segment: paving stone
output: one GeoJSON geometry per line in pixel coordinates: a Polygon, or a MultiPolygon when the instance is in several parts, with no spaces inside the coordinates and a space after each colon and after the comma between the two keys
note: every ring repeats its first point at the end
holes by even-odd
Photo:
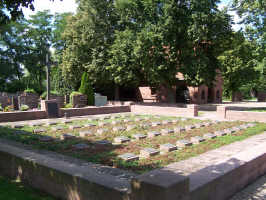
{"type": "Polygon", "coordinates": [[[55,126],[57,127],[52,127],[51,130],[56,131],[62,130],[65,129],[63,126],[55,126]]]}
{"type": "Polygon", "coordinates": [[[203,135],[203,138],[208,139],[212,139],[218,137],[214,134],[210,133],[207,133],[203,135]]]}
{"type": "Polygon", "coordinates": [[[159,132],[154,131],[150,131],[149,133],[148,131],[148,137],[150,138],[155,137],[161,135],[161,133],[159,132]]]}
{"type": "Polygon", "coordinates": [[[160,151],[153,148],[145,148],[141,150],[140,151],[140,157],[144,158],[148,158],[152,156],[158,155],[160,152],[160,151]]]}
{"type": "Polygon", "coordinates": [[[73,134],[68,133],[60,135],[60,139],[63,140],[65,140],[74,139],[75,137],[73,134]]]}
{"type": "Polygon", "coordinates": [[[196,136],[191,138],[191,142],[194,144],[200,144],[198,143],[202,142],[206,140],[204,138],[199,136],[196,136]]]}
{"type": "Polygon", "coordinates": [[[82,137],[93,136],[94,135],[93,132],[86,130],[88,131],[81,131],[79,132],[79,136],[82,137]]]}
{"type": "Polygon", "coordinates": [[[39,136],[39,141],[44,142],[49,142],[54,140],[54,138],[50,136],[41,136],[40,138],[39,136]]]}
{"type": "Polygon", "coordinates": [[[95,141],[94,144],[99,145],[112,145],[112,143],[110,141],[106,140],[97,140],[99,141],[95,141]]]}
{"type": "Polygon", "coordinates": [[[177,147],[175,145],[168,143],[166,144],[164,144],[160,145],[160,149],[161,153],[165,153],[177,150],[177,147]]]}
{"type": "Polygon", "coordinates": [[[72,130],[82,128],[82,126],[78,125],[70,125],[69,128],[70,129],[72,130]]]}
{"type": "Polygon", "coordinates": [[[216,131],[215,130],[214,135],[219,136],[223,136],[228,134],[222,130],[220,131],[216,131]]]}
{"type": "Polygon", "coordinates": [[[43,126],[45,124],[41,122],[34,122],[29,125],[33,127],[38,126],[43,126]]]}
{"type": "Polygon", "coordinates": [[[98,134],[96,135],[101,135],[106,132],[108,132],[108,129],[106,128],[101,128],[103,129],[98,129],[96,133],[98,134]]]}
{"type": "Polygon", "coordinates": [[[88,149],[89,147],[90,146],[84,143],[80,143],[78,144],[73,145],[73,149],[74,148],[78,150],[88,149]]]}
{"type": "Polygon", "coordinates": [[[128,161],[132,161],[139,160],[139,156],[136,155],[132,153],[127,153],[123,154],[118,156],[118,157],[123,160],[128,161]]]}
{"type": "Polygon", "coordinates": [[[174,130],[172,129],[162,129],[161,132],[162,135],[167,135],[171,133],[174,133],[174,130]]]}
{"type": "Polygon", "coordinates": [[[16,128],[20,129],[24,127],[24,125],[22,124],[15,124],[11,125],[12,128],[16,128]]]}
{"type": "Polygon", "coordinates": [[[186,129],[183,127],[175,127],[174,130],[175,133],[178,133],[185,132],[186,129]]]}
{"type": "Polygon", "coordinates": [[[126,130],[125,127],[117,126],[119,127],[113,127],[113,131],[125,131],[126,130]]]}
{"type": "Polygon", "coordinates": [[[142,134],[138,133],[140,134],[135,134],[131,136],[137,140],[145,139],[147,136],[147,135],[142,134]]]}
{"type": "Polygon", "coordinates": [[[161,122],[152,122],[151,126],[152,124],[152,128],[153,127],[161,125],[161,122]]]}
{"type": "Polygon", "coordinates": [[[125,143],[130,141],[130,139],[126,137],[122,136],[118,136],[120,137],[116,137],[115,136],[114,141],[116,144],[120,144],[125,143]]]}
{"type": "Polygon", "coordinates": [[[136,125],[128,125],[126,129],[128,131],[129,131],[136,128],[136,125]]]}
{"type": "Polygon", "coordinates": [[[177,147],[182,148],[186,146],[191,146],[192,144],[192,142],[187,140],[178,140],[176,143],[177,147]]]}
{"type": "Polygon", "coordinates": [[[35,134],[40,133],[46,132],[46,129],[34,129],[33,131],[35,134]]]}

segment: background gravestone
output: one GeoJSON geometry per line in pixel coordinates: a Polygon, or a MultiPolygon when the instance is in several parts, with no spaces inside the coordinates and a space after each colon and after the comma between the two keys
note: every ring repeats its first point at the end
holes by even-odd
{"type": "Polygon", "coordinates": [[[55,101],[51,101],[53,102],[47,102],[47,114],[48,118],[58,118],[59,116],[59,110],[58,103],[55,101]]]}

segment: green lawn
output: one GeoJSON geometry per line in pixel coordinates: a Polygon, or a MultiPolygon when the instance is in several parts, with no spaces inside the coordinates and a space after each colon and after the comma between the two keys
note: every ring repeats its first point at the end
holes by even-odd
{"type": "Polygon", "coordinates": [[[7,179],[0,176],[0,200],[55,200],[54,198],[50,197],[46,194],[40,192],[22,184],[21,182],[13,181],[7,179]]]}

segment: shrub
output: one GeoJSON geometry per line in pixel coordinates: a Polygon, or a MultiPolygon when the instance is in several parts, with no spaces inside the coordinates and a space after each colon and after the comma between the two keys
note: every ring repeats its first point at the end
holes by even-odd
{"type": "Polygon", "coordinates": [[[2,104],[0,104],[0,111],[3,111],[2,104]]]}
{"type": "Polygon", "coordinates": [[[89,81],[89,78],[88,73],[84,72],[82,76],[81,85],[79,89],[79,93],[80,92],[85,95],[87,95],[88,101],[88,105],[94,105],[94,92],[92,86],[89,81]]]}
{"type": "Polygon", "coordinates": [[[29,88],[23,91],[26,93],[32,93],[36,94],[36,91],[33,89],[29,89],[29,88]]]}
{"type": "Polygon", "coordinates": [[[64,108],[73,108],[73,105],[70,103],[69,103],[65,105],[64,108]]]}
{"type": "Polygon", "coordinates": [[[21,105],[20,109],[21,111],[25,111],[29,110],[29,106],[27,105],[21,105]]]}
{"type": "MultiPolygon", "coordinates": [[[[42,93],[40,97],[42,100],[45,100],[47,96],[47,91],[46,91],[42,93]]],[[[55,95],[60,96],[59,92],[55,91],[50,91],[51,96],[52,95],[55,95]]]]}
{"type": "Polygon", "coordinates": [[[9,112],[14,111],[13,106],[9,105],[11,106],[6,106],[3,111],[5,112],[9,112]]]}

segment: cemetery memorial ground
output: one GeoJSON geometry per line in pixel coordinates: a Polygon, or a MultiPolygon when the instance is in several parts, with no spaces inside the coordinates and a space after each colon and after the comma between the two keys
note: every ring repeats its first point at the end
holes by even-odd
{"type": "Polygon", "coordinates": [[[90,162],[127,170],[140,174],[158,168],[163,167],[171,163],[180,161],[203,153],[215,148],[235,142],[266,131],[266,124],[262,123],[252,123],[236,121],[224,122],[175,117],[145,115],[129,114],[114,114],[77,119],[59,119],[62,121],[45,121],[8,123],[0,126],[0,138],[11,140],[24,144],[32,148],[52,151],[84,160],[90,162]]]}

